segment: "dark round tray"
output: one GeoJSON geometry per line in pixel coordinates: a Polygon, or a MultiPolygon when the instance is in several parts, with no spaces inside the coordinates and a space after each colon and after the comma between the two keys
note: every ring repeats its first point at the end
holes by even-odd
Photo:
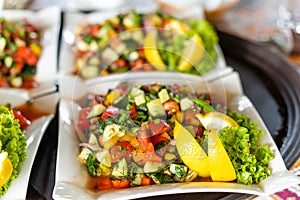
{"type": "MultiPolygon", "coordinates": [[[[300,147],[299,149],[300,140],[300,75],[283,57],[268,50],[264,47],[236,37],[223,32],[218,32],[220,39],[220,45],[225,56],[227,64],[235,69],[240,75],[244,91],[253,103],[273,137],[281,153],[287,167],[291,167],[300,156],[300,147]]],[[[58,121],[58,112],[49,126],[40,144],[32,170],[29,183],[27,195],[27,199],[52,199],[52,191],[54,186],[57,149],[58,121]]],[[[172,195],[142,198],[144,199],[155,199],[159,200],[168,199],[178,200],[183,199],[221,199],[225,200],[230,199],[244,199],[250,196],[243,194],[213,193],[192,193],[188,194],[176,194],[172,195]]]]}
{"type": "Polygon", "coordinates": [[[300,156],[300,106],[300,73],[296,71],[296,67],[291,65],[282,55],[276,54],[261,45],[252,43],[223,32],[219,32],[220,40],[220,44],[228,65],[233,67],[240,75],[245,94],[249,97],[264,121],[280,151],[287,167],[291,167],[297,160],[300,156]]]}

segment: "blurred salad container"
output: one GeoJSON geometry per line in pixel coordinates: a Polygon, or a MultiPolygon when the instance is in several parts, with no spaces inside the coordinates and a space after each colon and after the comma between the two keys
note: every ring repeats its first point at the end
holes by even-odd
{"type": "Polygon", "coordinates": [[[122,5],[123,1],[121,0],[108,0],[110,1],[102,0],[69,0],[67,3],[69,8],[71,9],[87,11],[96,10],[107,9],[111,9],[116,8],[122,5]]]}
{"type": "MultiPolygon", "coordinates": [[[[207,20],[212,21],[217,20],[223,13],[237,4],[240,0],[209,0],[211,1],[203,0],[202,0],[180,1],[172,0],[155,0],[160,4],[167,10],[180,11],[181,15],[192,15],[191,10],[198,12],[198,15],[202,15],[206,17],[207,20]],[[202,7],[203,11],[201,12],[199,7],[202,7]],[[198,7],[198,11],[194,9],[198,7]]],[[[192,14],[195,15],[195,13],[192,14]]]]}
{"type": "Polygon", "coordinates": [[[4,9],[22,9],[26,7],[30,2],[32,0],[3,0],[2,5],[4,9]]]}
{"type": "Polygon", "coordinates": [[[85,79],[88,79],[115,73],[123,73],[129,71],[172,71],[199,75],[203,75],[214,68],[218,65],[218,61],[222,56],[220,52],[215,48],[218,46],[218,37],[212,25],[204,19],[193,19],[186,21],[181,20],[163,12],[157,11],[145,14],[131,10],[131,11],[119,14],[101,23],[84,23],[77,27],[73,49],[76,57],[74,74],[78,75],[85,79]]]}

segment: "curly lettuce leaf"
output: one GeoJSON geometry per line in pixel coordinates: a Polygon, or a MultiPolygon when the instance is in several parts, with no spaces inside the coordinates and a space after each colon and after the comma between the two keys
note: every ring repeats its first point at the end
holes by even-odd
{"type": "Polygon", "coordinates": [[[8,153],[8,157],[11,161],[13,166],[13,169],[12,174],[10,178],[0,189],[0,195],[4,195],[7,191],[10,186],[11,182],[12,181],[17,177],[18,173],[18,169],[20,165],[25,159],[27,154],[26,151],[26,145],[27,147],[25,134],[20,128],[19,122],[18,120],[14,118],[14,116],[13,112],[6,107],[4,106],[0,106],[0,152],[6,152],[8,153]]]}
{"type": "Polygon", "coordinates": [[[221,130],[220,131],[220,138],[229,156],[236,171],[237,177],[237,182],[244,184],[255,184],[260,182],[269,176],[270,176],[271,172],[268,167],[270,162],[274,157],[274,152],[271,151],[267,145],[258,146],[257,142],[259,138],[263,133],[263,131],[257,128],[257,124],[251,121],[246,115],[242,114],[240,115],[235,112],[229,112],[228,115],[232,117],[240,126],[238,127],[227,127],[221,130]]]}
{"type": "Polygon", "coordinates": [[[205,49],[212,60],[215,60],[217,55],[216,56],[215,46],[219,41],[219,39],[215,29],[207,20],[203,19],[199,20],[192,20],[188,22],[188,25],[191,27],[192,31],[193,32],[199,35],[203,41],[205,48],[205,49]]]}

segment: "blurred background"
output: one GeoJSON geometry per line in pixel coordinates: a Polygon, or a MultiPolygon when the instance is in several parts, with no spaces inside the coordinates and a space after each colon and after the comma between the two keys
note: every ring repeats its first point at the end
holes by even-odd
{"type": "MultiPolygon", "coordinates": [[[[133,7],[147,7],[160,5],[165,10],[182,16],[187,15],[187,17],[191,15],[202,17],[206,17],[209,21],[215,25],[217,29],[246,39],[251,41],[260,43],[289,60],[298,70],[300,67],[300,34],[295,33],[292,27],[283,26],[281,17],[292,17],[287,14],[282,12],[283,8],[287,7],[289,2],[294,1],[300,2],[299,0],[266,0],[262,1],[258,0],[195,0],[187,1],[165,0],[111,0],[109,1],[99,0],[14,0],[2,0],[3,9],[39,9],[51,5],[59,5],[64,11],[86,11],[106,9],[112,9],[130,6],[133,7]]],[[[295,12],[294,18],[300,25],[300,14],[299,10],[295,12]]],[[[293,5],[290,7],[295,7],[300,9],[299,5],[293,5]]]]}

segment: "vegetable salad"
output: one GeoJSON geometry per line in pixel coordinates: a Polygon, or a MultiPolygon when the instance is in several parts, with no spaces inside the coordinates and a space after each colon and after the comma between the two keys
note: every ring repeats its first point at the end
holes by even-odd
{"type": "MultiPolygon", "coordinates": [[[[6,182],[1,185],[0,190],[0,195],[4,195],[10,187],[12,181],[18,176],[18,172],[20,164],[25,160],[27,154],[26,151],[26,145],[27,147],[25,131],[26,127],[30,125],[30,121],[29,121],[18,111],[14,110],[9,107],[5,106],[0,106],[0,153],[7,152],[9,161],[11,162],[11,167],[12,169],[11,174],[8,175],[6,182]]],[[[2,175],[1,180],[5,175],[2,168],[0,174],[2,175]]]]}
{"type": "MultiPolygon", "coordinates": [[[[98,178],[97,190],[113,188],[123,188],[156,184],[198,181],[213,181],[208,177],[204,177],[191,168],[180,153],[180,142],[175,140],[180,134],[175,124],[182,126],[188,137],[184,136],[187,143],[192,139],[204,152],[208,153],[210,146],[209,140],[210,131],[197,119],[196,115],[202,115],[224,109],[221,104],[211,102],[209,94],[193,94],[190,87],[175,85],[163,85],[158,83],[134,86],[125,83],[120,85],[115,89],[110,91],[105,96],[92,94],[80,102],[81,108],[76,126],[78,131],[87,138],[79,144],[80,148],[78,159],[86,168],[90,176],[98,178]]],[[[217,134],[227,153],[236,174],[235,182],[246,184],[257,184],[271,174],[268,166],[274,155],[268,146],[257,146],[256,142],[263,133],[247,116],[228,111],[227,116],[236,122],[238,126],[225,127],[220,129],[217,134]]],[[[190,161],[194,159],[189,156],[190,161]]]]}
{"type": "Polygon", "coordinates": [[[30,88],[36,87],[37,83],[35,82],[34,77],[37,71],[37,64],[42,52],[41,37],[41,31],[39,30],[32,24],[26,20],[15,21],[11,21],[5,18],[1,18],[0,21],[0,87],[30,88]]]}
{"type": "Polygon", "coordinates": [[[77,74],[86,79],[95,77],[99,75],[104,75],[129,71],[151,71],[155,70],[168,71],[179,71],[185,73],[199,74],[202,75],[212,68],[217,57],[215,46],[218,42],[218,37],[213,27],[205,19],[186,21],[181,21],[173,17],[160,12],[156,12],[145,14],[140,14],[133,11],[112,17],[101,24],[86,23],[77,27],[74,46],[76,57],[74,74],[77,74]],[[161,65],[168,66],[158,70],[155,63],[158,59],[161,65]],[[157,37],[153,38],[151,33],[154,26],[157,28],[157,37]],[[145,49],[151,49],[153,54],[145,52],[145,49]],[[191,50],[192,43],[199,47],[191,50]],[[206,52],[204,53],[199,52],[199,49],[206,52]],[[197,40],[194,39],[196,35],[197,40]]]}

